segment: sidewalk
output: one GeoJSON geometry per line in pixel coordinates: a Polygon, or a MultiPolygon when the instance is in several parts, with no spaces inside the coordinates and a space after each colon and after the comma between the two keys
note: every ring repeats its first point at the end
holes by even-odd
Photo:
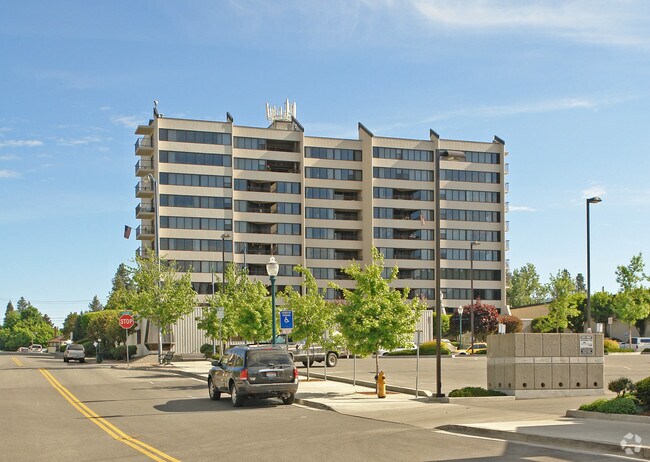
{"type": "MultiPolygon", "coordinates": [[[[301,368],[301,380],[295,403],[315,408],[331,410],[342,414],[408,425],[435,430],[535,444],[596,453],[650,459],[650,417],[633,422],[619,421],[614,417],[605,419],[600,418],[566,417],[566,410],[577,408],[576,399],[566,398],[527,400],[515,400],[510,397],[486,398],[460,398],[445,400],[430,398],[431,393],[416,398],[414,389],[398,388],[401,392],[389,391],[384,399],[377,398],[372,383],[357,382],[355,387],[349,378],[339,378],[330,373],[325,381],[322,374],[311,372],[309,382],[301,368]]],[[[202,379],[206,379],[211,363],[207,361],[174,362],[168,366],[145,366],[202,379]]]]}

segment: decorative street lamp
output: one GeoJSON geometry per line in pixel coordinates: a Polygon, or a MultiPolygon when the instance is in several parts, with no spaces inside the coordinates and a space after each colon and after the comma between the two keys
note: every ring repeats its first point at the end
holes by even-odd
{"type": "Polygon", "coordinates": [[[459,348],[462,348],[462,316],[464,309],[462,305],[460,305],[457,310],[457,311],[459,315],[459,334],[460,332],[459,339],[459,348]]]}
{"type": "MultiPolygon", "coordinates": [[[[435,192],[435,256],[435,286],[437,291],[441,293],[440,234],[440,160],[455,161],[465,160],[465,153],[461,151],[445,150],[436,150],[435,155],[435,192]]],[[[441,373],[441,356],[442,328],[442,304],[441,297],[437,296],[435,301],[436,309],[436,320],[437,324],[436,335],[437,348],[436,357],[436,397],[445,397],[442,392],[441,373]]]]}
{"type": "Polygon", "coordinates": [[[471,341],[470,347],[473,354],[474,342],[475,341],[474,334],[475,329],[474,324],[474,300],[475,298],[473,282],[474,280],[474,246],[479,246],[481,242],[473,241],[470,244],[470,317],[471,333],[470,337],[471,341]]]}
{"type": "Polygon", "coordinates": [[[272,313],[272,344],[275,345],[276,343],[276,313],[275,290],[275,285],[276,277],[279,271],[279,265],[273,256],[271,256],[269,261],[266,265],[267,274],[269,275],[271,283],[271,291],[272,313]]]}
{"type": "Polygon", "coordinates": [[[221,234],[222,246],[222,285],[221,290],[222,288],[222,294],[225,290],[225,239],[230,238],[230,234],[226,233],[221,234]]]}
{"type": "MultiPolygon", "coordinates": [[[[146,176],[153,185],[154,193],[154,197],[153,204],[154,202],[155,222],[155,254],[158,266],[158,285],[160,286],[161,267],[160,258],[160,229],[159,225],[160,220],[159,216],[159,183],[152,173],[150,173],[146,176]]],[[[162,354],[163,343],[162,336],[162,327],[158,325],[158,363],[162,364],[163,355],[162,354]]]]}
{"type": "Polygon", "coordinates": [[[591,308],[590,285],[591,280],[590,271],[590,204],[596,204],[602,202],[601,198],[597,196],[586,199],[586,214],[587,236],[587,303],[586,316],[584,328],[584,332],[591,333],[591,308]]]}

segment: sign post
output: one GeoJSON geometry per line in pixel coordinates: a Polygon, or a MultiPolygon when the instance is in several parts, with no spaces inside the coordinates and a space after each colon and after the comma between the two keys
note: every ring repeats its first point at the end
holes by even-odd
{"type": "Polygon", "coordinates": [[[292,330],[294,326],[293,319],[293,310],[281,310],[280,313],[280,327],[282,333],[286,334],[285,341],[286,348],[288,351],[288,337],[292,330]]]}
{"type": "Polygon", "coordinates": [[[126,336],[125,342],[126,350],[126,354],[127,368],[130,364],[129,357],[129,346],[128,342],[129,334],[128,330],[135,325],[135,321],[130,311],[121,312],[119,320],[120,327],[124,328],[126,336]]]}
{"type": "Polygon", "coordinates": [[[219,334],[220,340],[219,347],[220,351],[219,353],[222,358],[223,354],[223,348],[222,329],[223,319],[225,315],[225,311],[224,307],[218,307],[217,310],[217,317],[219,320],[219,334]]]}

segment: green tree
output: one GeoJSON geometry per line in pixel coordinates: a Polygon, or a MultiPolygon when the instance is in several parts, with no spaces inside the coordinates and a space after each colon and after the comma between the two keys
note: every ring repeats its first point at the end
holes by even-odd
{"type": "Polygon", "coordinates": [[[568,271],[565,269],[559,271],[555,276],[551,275],[548,287],[548,291],[552,300],[549,305],[549,312],[547,317],[550,325],[558,332],[568,327],[570,318],[580,315],[580,312],[575,304],[575,300],[572,296],[575,292],[575,283],[568,271]]]}
{"type": "Polygon", "coordinates": [[[576,276],[575,281],[575,288],[577,292],[585,292],[586,294],[586,288],[585,279],[582,273],[578,273],[576,276]]]}
{"type": "Polygon", "coordinates": [[[23,297],[22,297],[18,300],[17,305],[17,310],[19,313],[28,308],[32,306],[30,302],[29,302],[23,297]]]}
{"type": "Polygon", "coordinates": [[[11,301],[9,301],[6,307],[5,315],[4,319],[3,326],[6,327],[9,317],[10,319],[15,312],[15,311],[14,307],[11,301]]]}
{"type": "Polygon", "coordinates": [[[132,278],[131,270],[126,264],[120,264],[112,281],[112,287],[107,300],[105,309],[114,310],[127,310],[132,309],[132,300],[135,294],[135,285],[132,278]]]}
{"type": "Polygon", "coordinates": [[[632,326],[636,321],[647,318],[650,314],[650,292],[641,284],[648,279],[644,272],[645,265],[641,253],[637,255],[633,256],[629,264],[617,266],[616,275],[616,279],[619,284],[621,291],[614,297],[613,306],[613,310],[617,318],[622,321],[627,323],[629,328],[628,335],[629,341],[631,344],[632,326]]]}
{"type": "MultiPolygon", "coordinates": [[[[403,291],[389,286],[397,277],[398,268],[394,266],[388,279],[383,279],[384,259],[380,252],[373,246],[372,253],[372,263],[362,268],[356,261],[342,271],[357,283],[353,291],[330,282],[330,286],[343,292],[343,296],[347,303],[338,314],[336,318],[341,332],[353,353],[364,355],[375,353],[382,349],[391,350],[402,346],[412,339],[420,312],[427,306],[417,298],[408,301],[408,290],[403,291]]],[[[376,372],[379,372],[379,355],[376,355],[376,372]]]]}
{"type": "Polygon", "coordinates": [[[515,269],[509,279],[509,286],[507,289],[507,300],[512,307],[517,307],[530,305],[544,302],[547,295],[547,290],[544,285],[540,283],[540,279],[535,267],[532,263],[526,263],[521,269],[515,269]]]}
{"type": "MultiPolygon", "coordinates": [[[[339,305],[327,302],[324,297],[324,290],[318,288],[317,282],[310,270],[302,266],[295,266],[294,271],[302,275],[304,279],[302,285],[306,294],[302,295],[288,285],[281,295],[284,301],[284,307],[293,311],[294,327],[292,333],[293,339],[303,340],[308,352],[311,345],[322,344],[327,349],[327,343],[324,339],[324,334],[334,330],[335,319],[339,305]]],[[[308,375],[309,371],[310,361],[307,361],[308,375]]]]}
{"type": "Polygon", "coordinates": [[[97,339],[102,339],[102,345],[116,345],[125,341],[125,336],[124,329],[119,326],[120,310],[103,310],[101,311],[92,311],[86,313],[82,316],[87,317],[87,337],[94,340],[97,339]]]}
{"type": "Polygon", "coordinates": [[[196,295],[191,284],[191,276],[189,272],[183,274],[179,277],[177,273],[175,263],[171,261],[163,261],[153,252],[149,252],[145,257],[136,257],[137,268],[133,268],[133,281],[136,287],[136,293],[132,300],[133,310],[139,319],[147,319],[160,328],[159,343],[159,357],[162,353],[162,334],[169,333],[173,325],[182,317],[191,313],[196,305],[196,295]]]}
{"type": "Polygon", "coordinates": [[[595,292],[591,297],[591,307],[592,317],[596,322],[603,323],[607,323],[609,317],[614,316],[613,305],[613,295],[605,291],[595,292]]]}
{"type": "Polygon", "coordinates": [[[92,312],[100,311],[104,309],[104,307],[101,303],[97,295],[94,295],[94,296],[91,302],[89,303],[88,307],[92,312]]]}
{"type": "Polygon", "coordinates": [[[3,327],[10,330],[20,319],[20,314],[15,310],[11,301],[10,301],[7,306],[3,323],[3,327]]]}
{"type": "Polygon", "coordinates": [[[62,334],[70,340],[70,334],[74,332],[75,326],[80,313],[70,312],[66,317],[63,323],[62,334]]]}

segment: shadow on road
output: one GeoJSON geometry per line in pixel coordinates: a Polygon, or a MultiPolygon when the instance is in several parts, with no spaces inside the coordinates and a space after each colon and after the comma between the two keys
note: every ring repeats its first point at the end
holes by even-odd
{"type": "Polygon", "coordinates": [[[234,408],[229,398],[229,394],[221,400],[217,401],[212,401],[207,397],[204,399],[187,399],[171,400],[166,403],[154,406],[154,409],[163,412],[230,412],[234,411],[239,412],[248,410],[252,411],[256,409],[267,408],[282,407],[286,406],[280,401],[271,398],[259,400],[251,399],[245,401],[243,406],[239,408],[234,408]]]}

